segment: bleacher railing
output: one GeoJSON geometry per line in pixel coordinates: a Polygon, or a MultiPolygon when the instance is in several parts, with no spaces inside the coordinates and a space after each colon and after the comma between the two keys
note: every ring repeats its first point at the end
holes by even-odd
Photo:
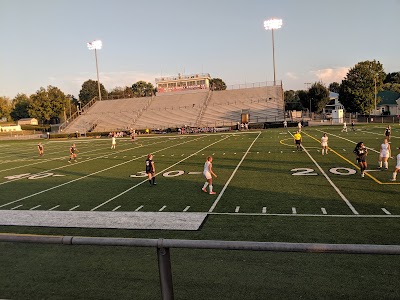
{"type": "Polygon", "coordinates": [[[233,241],[204,240],[156,239],[149,239],[93,237],[55,236],[25,235],[11,234],[0,234],[0,242],[25,243],[57,244],[70,245],[105,246],[146,247],[156,248],[157,252],[161,294],[161,299],[166,300],[170,300],[174,299],[174,295],[170,252],[170,248],[200,249],[223,250],[261,251],[278,252],[322,253],[335,254],[358,254],[381,255],[400,255],[400,245],[379,245],[357,244],[333,244],[311,243],[293,243],[271,242],[233,241]]]}
{"type": "Polygon", "coordinates": [[[234,90],[241,89],[254,88],[265,87],[282,86],[282,81],[277,80],[277,81],[255,82],[257,83],[246,83],[242,84],[228,85],[226,90],[234,90]]]}
{"type": "Polygon", "coordinates": [[[97,97],[94,97],[93,99],[88,102],[85,106],[81,108],[73,114],[63,123],[59,126],[59,132],[62,132],[65,128],[71,124],[71,122],[78,118],[82,113],[87,111],[90,107],[94,105],[94,104],[97,100],[97,97]]]}

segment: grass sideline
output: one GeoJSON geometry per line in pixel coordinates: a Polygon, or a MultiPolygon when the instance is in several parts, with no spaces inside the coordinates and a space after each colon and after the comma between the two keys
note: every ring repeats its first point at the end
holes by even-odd
{"type": "MultiPolygon", "coordinates": [[[[354,168],[353,143],[362,140],[369,147],[377,149],[383,137],[384,126],[361,126],[357,132],[341,133],[338,126],[307,128],[303,132],[304,147],[361,215],[356,216],[335,191],[307,154],[294,152],[291,135],[282,129],[271,129],[262,132],[237,170],[213,212],[200,230],[194,232],[65,228],[13,227],[1,226],[0,231],[17,233],[92,236],[234,240],[296,242],[382,244],[400,244],[400,221],[399,184],[387,184],[389,172],[370,172],[371,177],[361,178],[359,174],[345,175],[332,174],[329,170],[335,168],[344,173],[354,168]],[[322,135],[322,131],[327,131],[333,152],[326,156],[321,155],[317,141],[322,135]],[[296,168],[312,169],[317,175],[295,176],[296,168]],[[384,206],[392,215],[386,215],[382,210],[384,206]],[[327,215],[320,211],[325,208],[327,215]]],[[[1,143],[3,155],[0,165],[1,175],[12,176],[23,174],[51,173],[65,176],[56,177],[50,176],[30,180],[23,178],[0,186],[0,205],[22,198],[55,186],[119,164],[120,166],[74,182],[68,185],[20,201],[26,209],[41,205],[41,209],[48,209],[57,204],[62,211],[79,204],[79,210],[88,210],[142,179],[132,179],[127,176],[143,168],[143,159],[128,161],[159,149],[155,156],[157,169],[162,170],[213,142],[218,142],[204,153],[199,153],[172,170],[185,170],[185,175],[170,178],[158,175],[159,186],[152,188],[143,185],[100,209],[110,211],[118,205],[125,210],[133,210],[142,204],[145,211],[156,211],[165,204],[168,211],[181,211],[189,204],[191,211],[208,211],[214,199],[198,191],[203,181],[201,176],[188,176],[186,172],[202,170],[205,154],[214,154],[214,168],[218,176],[214,184],[217,191],[221,191],[258,133],[252,132],[230,136],[222,141],[228,134],[184,137],[162,137],[155,139],[140,139],[138,148],[128,142],[118,141],[117,149],[122,155],[109,155],[110,140],[78,140],[79,164],[65,167],[68,143],[54,142],[45,145],[46,155],[42,158],[35,157],[35,145],[32,141],[1,143]],[[109,158],[90,160],[104,155],[109,158]]],[[[397,256],[266,253],[236,251],[171,249],[175,299],[247,299],[280,298],[371,299],[376,298],[395,299],[400,297],[398,283],[400,260],[397,256]]],[[[1,254],[0,298],[59,299],[156,299],[160,297],[155,249],[75,246],[74,247],[0,243],[1,254]]],[[[377,155],[371,148],[368,159],[371,169],[376,165],[377,155]]],[[[392,144],[400,143],[398,127],[394,126],[392,144]]],[[[10,204],[0,209],[12,209],[10,204]]]]}

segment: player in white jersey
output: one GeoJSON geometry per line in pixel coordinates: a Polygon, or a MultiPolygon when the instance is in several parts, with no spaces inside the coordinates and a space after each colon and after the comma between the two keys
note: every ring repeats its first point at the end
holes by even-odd
{"type": "Polygon", "coordinates": [[[115,133],[112,137],[112,142],[111,149],[116,149],[116,140],[115,133]]]}
{"type": "Polygon", "coordinates": [[[326,133],[324,133],[322,139],[321,137],[322,155],[324,155],[324,151],[325,149],[325,154],[328,154],[328,138],[326,133]]]}
{"type": "Polygon", "coordinates": [[[343,124],[342,132],[345,132],[343,131],[347,132],[347,124],[345,121],[343,124]]]}
{"type": "MultiPolygon", "coordinates": [[[[393,172],[393,176],[391,180],[392,181],[396,181],[396,177],[398,172],[400,172],[400,151],[399,152],[396,157],[397,161],[396,167],[395,168],[393,172]]],[[[400,150],[400,146],[398,149],[399,150],[400,150]]]]}
{"type": "Polygon", "coordinates": [[[212,195],[217,193],[213,191],[212,178],[212,176],[217,177],[217,176],[212,170],[212,163],[213,159],[212,156],[208,156],[206,161],[204,165],[203,175],[205,176],[206,180],[202,189],[202,191],[207,193],[207,187],[209,184],[209,195],[210,193],[212,195]]]}
{"type": "Polygon", "coordinates": [[[378,163],[378,168],[381,169],[382,167],[382,163],[385,170],[389,169],[388,168],[388,159],[390,156],[391,148],[390,150],[390,145],[387,138],[385,138],[383,143],[382,143],[380,147],[380,151],[378,163]]]}

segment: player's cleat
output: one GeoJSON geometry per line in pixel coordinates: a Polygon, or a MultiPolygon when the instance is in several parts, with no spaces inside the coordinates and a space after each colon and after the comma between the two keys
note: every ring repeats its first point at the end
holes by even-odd
{"type": "Polygon", "coordinates": [[[393,178],[389,180],[393,182],[397,180],[393,178]]]}
{"type": "Polygon", "coordinates": [[[202,188],[202,191],[206,193],[207,193],[207,190],[204,188],[202,188]]]}
{"type": "Polygon", "coordinates": [[[68,162],[69,163],[71,163],[70,159],[68,162]]]}
{"type": "Polygon", "coordinates": [[[208,193],[211,195],[215,195],[217,193],[213,191],[213,192],[208,193]]]}
{"type": "Polygon", "coordinates": [[[364,177],[365,176],[364,171],[362,174],[361,172],[361,177],[364,177]]]}
{"type": "Polygon", "coordinates": [[[157,185],[156,181],[155,183],[154,181],[153,185],[157,185]]]}

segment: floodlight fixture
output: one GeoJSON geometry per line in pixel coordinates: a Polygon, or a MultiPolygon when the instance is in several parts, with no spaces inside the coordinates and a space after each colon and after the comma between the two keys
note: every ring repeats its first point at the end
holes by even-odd
{"type": "Polygon", "coordinates": [[[264,21],[264,27],[267,31],[268,30],[278,29],[282,27],[282,19],[271,19],[264,21]]]}
{"type": "Polygon", "coordinates": [[[97,54],[97,50],[98,50],[102,48],[102,41],[100,40],[95,40],[91,42],[86,43],[89,50],[95,50],[96,69],[97,73],[98,91],[98,96],[100,102],[101,100],[101,93],[99,77],[98,65],[97,54]]]}
{"type": "Polygon", "coordinates": [[[273,58],[273,62],[274,80],[274,85],[276,85],[276,76],[275,57],[274,36],[274,29],[278,29],[282,27],[282,19],[270,19],[265,21],[264,22],[264,28],[267,30],[271,30],[272,32],[272,42],[273,58]]]}
{"type": "Polygon", "coordinates": [[[98,50],[102,48],[102,41],[100,40],[95,40],[91,42],[86,43],[89,50],[96,50],[96,49],[98,50]]]}

